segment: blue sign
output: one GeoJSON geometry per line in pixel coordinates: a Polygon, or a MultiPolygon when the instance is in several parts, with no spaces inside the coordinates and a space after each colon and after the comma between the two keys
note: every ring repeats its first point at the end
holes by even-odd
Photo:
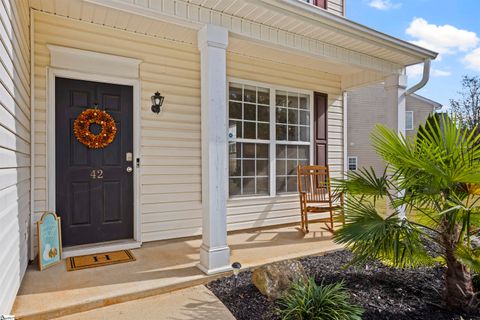
{"type": "Polygon", "coordinates": [[[60,218],[53,212],[45,212],[37,224],[38,230],[38,258],[40,271],[61,261],[61,227],[60,218]]]}

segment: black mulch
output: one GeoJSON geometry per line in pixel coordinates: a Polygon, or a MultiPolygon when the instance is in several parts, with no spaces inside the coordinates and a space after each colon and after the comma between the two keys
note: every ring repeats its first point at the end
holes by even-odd
{"type": "MultiPolygon", "coordinates": [[[[340,269],[353,258],[349,251],[339,251],[322,256],[301,258],[300,260],[309,276],[315,276],[317,283],[332,283],[344,280],[346,286],[350,292],[352,302],[360,305],[366,310],[362,319],[428,320],[465,319],[480,319],[480,312],[476,315],[468,315],[447,311],[442,306],[443,269],[439,267],[410,270],[401,270],[389,268],[378,263],[371,263],[363,267],[354,266],[344,269],[340,269]]],[[[207,286],[227,307],[238,320],[267,320],[280,319],[275,313],[275,303],[271,302],[262,295],[251,282],[251,271],[243,271],[239,276],[236,291],[234,287],[234,276],[222,278],[211,282],[207,286]]]]}

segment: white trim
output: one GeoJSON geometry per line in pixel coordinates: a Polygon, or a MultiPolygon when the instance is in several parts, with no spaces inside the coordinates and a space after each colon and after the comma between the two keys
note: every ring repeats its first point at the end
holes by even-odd
{"type": "Polygon", "coordinates": [[[31,7],[29,11],[30,17],[30,218],[29,225],[30,223],[29,234],[29,260],[35,260],[35,239],[34,235],[35,225],[35,80],[35,53],[34,49],[35,45],[34,38],[34,15],[33,10],[31,7]]]}
{"type": "MultiPolygon", "coordinates": [[[[47,183],[48,187],[47,194],[47,210],[56,211],[55,192],[56,188],[55,181],[55,87],[55,78],[60,77],[81,80],[133,86],[133,143],[134,163],[140,156],[140,121],[141,111],[140,80],[116,77],[55,68],[47,67],[47,74],[48,78],[47,89],[47,176],[47,183]]],[[[140,205],[141,185],[140,181],[141,173],[141,165],[138,169],[135,162],[134,164],[134,212],[133,239],[138,242],[141,242],[141,214],[140,205]]]]}
{"type": "Polygon", "coordinates": [[[99,243],[68,247],[62,249],[62,254],[61,258],[64,259],[69,257],[94,254],[105,252],[110,252],[120,250],[126,250],[133,249],[141,247],[142,242],[133,240],[119,240],[115,241],[99,243]]]}
{"type": "Polygon", "coordinates": [[[73,70],[99,75],[117,76],[124,78],[139,78],[139,66],[141,60],[107,54],[90,51],[47,44],[47,47],[50,52],[50,66],[55,68],[73,70]]]}
{"type": "Polygon", "coordinates": [[[414,130],[415,125],[414,124],[414,111],[408,110],[409,111],[405,111],[405,129],[406,131],[410,131],[414,130]],[[408,120],[407,114],[411,114],[411,123],[407,123],[407,118],[408,120]],[[408,125],[411,124],[411,126],[408,125]]]}
{"type": "MultiPolygon", "coordinates": [[[[276,189],[276,144],[291,145],[309,145],[309,159],[311,165],[314,161],[314,92],[310,90],[301,89],[293,87],[289,87],[268,83],[232,77],[227,77],[227,111],[229,108],[229,98],[228,94],[229,86],[231,82],[239,84],[265,88],[270,89],[270,102],[269,106],[270,110],[270,119],[269,123],[270,129],[270,140],[264,140],[236,138],[235,141],[240,142],[267,144],[269,145],[269,154],[270,158],[269,175],[270,188],[269,195],[249,195],[245,196],[241,195],[231,197],[227,191],[228,201],[239,199],[244,200],[249,199],[273,198],[290,194],[287,193],[277,194],[276,189]],[[310,122],[309,126],[310,132],[310,141],[276,141],[276,122],[271,121],[276,119],[276,97],[275,95],[276,91],[280,91],[293,92],[304,95],[308,95],[309,99],[310,122]]],[[[229,187],[228,179],[230,177],[228,173],[227,178],[227,190],[229,187]]],[[[227,114],[227,123],[229,119],[228,111],[227,114]]],[[[328,108],[328,99],[327,101],[327,110],[328,108]]]]}

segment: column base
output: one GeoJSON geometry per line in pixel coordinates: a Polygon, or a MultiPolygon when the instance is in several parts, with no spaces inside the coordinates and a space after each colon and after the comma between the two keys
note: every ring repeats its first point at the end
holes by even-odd
{"type": "Polygon", "coordinates": [[[212,248],[202,244],[200,248],[200,263],[196,265],[200,270],[208,275],[224,272],[230,271],[232,269],[230,265],[230,251],[228,246],[212,248]]]}

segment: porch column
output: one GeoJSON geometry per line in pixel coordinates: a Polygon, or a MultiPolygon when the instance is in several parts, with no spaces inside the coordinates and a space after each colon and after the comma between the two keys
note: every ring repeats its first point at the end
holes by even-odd
{"type": "MultiPolygon", "coordinates": [[[[387,113],[387,125],[396,129],[399,135],[403,134],[405,137],[406,131],[405,132],[406,110],[406,99],[405,94],[407,86],[407,75],[392,74],[386,78],[384,87],[386,92],[386,109],[392,111],[387,113]]],[[[400,215],[405,218],[405,208],[402,206],[400,215]]],[[[400,191],[398,196],[403,196],[404,190],[400,191]]],[[[388,209],[389,203],[387,203],[387,211],[388,209]]]]}
{"type": "Polygon", "coordinates": [[[200,262],[198,266],[204,273],[211,274],[225,271],[230,269],[229,260],[230,252],[227,242],[227,235],[226,212],[228,171],[227,164],[228,151],[227,138],[227,104],[226,90],[227,86],[226,75],[226,50],[228,43],[228,30],[222,27],[211,25],[206,25],[198,33],[198,45],[201,57],[201,121],[202,165],[202,195],[203,219],[202,244],[200,250],[200,262]]]}

